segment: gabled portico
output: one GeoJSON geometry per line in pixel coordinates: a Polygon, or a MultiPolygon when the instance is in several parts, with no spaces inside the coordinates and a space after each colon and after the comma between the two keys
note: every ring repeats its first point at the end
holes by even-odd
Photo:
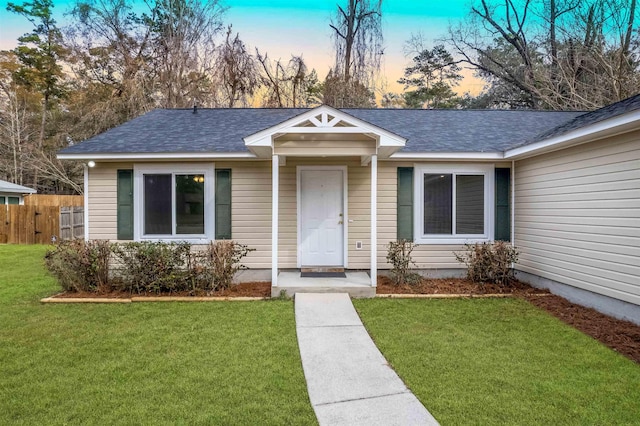
{"type": "MultiPolygon", "coordinates": [[[[246,147],[259,158],[271,158],[272,162],[272,288],[277,288],[280,263],[281,235],[295,232],[297,267],[326,267],[349,268],[350,226],[355,221],[349,215],[349,204],[356,205],[362,210],[363,200],[363,187],[368,187],[366,212],[369,217],[368,248],[370,256],[366,269],[370,270],[369,287],[376,287],[377,263],[377,172],[378,160],[387,158],[405,145],[406,139],[343,112],[327,106],[320,106],[279,124],[244,138],[246,147]],[[283,217],[279,207],[295,193],[295,217],[283,217]],[[358,161],[356,168],[370,168],[365,175],[359,170],[353,174],[355,157],[358,161]],[[286,195],[281,193],[281,188],[289,188],[286,195]],[[291,185],[295,185],[295,192],[291,191],[291,185]],[[288,170],[283,176],[281,170],[288,170]],[[348,164],[352,172],[350,176],[348,164]]],[[[362,213],[357,216],[360,233],[362,230],[362,213]]],[[[362,241],[356,241],[352,244],[363,246],[362,241]]]]}

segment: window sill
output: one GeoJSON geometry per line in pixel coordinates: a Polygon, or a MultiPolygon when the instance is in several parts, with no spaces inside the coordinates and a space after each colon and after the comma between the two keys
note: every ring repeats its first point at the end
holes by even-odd
{"type": "Polygon", "coordinates": [[[178,243],[203,244],[207,244],[214,240],[207,236],[142,236],[139,241],[146,242],[157,242],[178,243]]]}
{"type": "Polygon", "coordinates": [[[480,243],[489,242],[492,240],[485,236],[464,237],[462,238],[457,236],[448,238],[444,237],[420,237],[415,239],[415,244],[426,245],[459,245],[480,243]]]}

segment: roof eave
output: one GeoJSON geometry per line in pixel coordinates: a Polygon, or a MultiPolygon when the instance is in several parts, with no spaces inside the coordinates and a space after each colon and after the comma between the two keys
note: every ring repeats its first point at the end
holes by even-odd
{"type": "Polygon", "coordinates": [[[8,193],[13,194],[28,195],[37,193],[37,190],[36,190],[24,187],[26,188],[22,189],[1,188],[0,189],[0,193],[8,193]]]}
{"type": "Polygon", "coordinates": [[[563,134],[526,145],[506,150],[504,156],[505,159],[514,160],[518,160],[566,148],[601,139],[640,129],[640,110],[637,110],[623,114],[582,127],[573,130],[563,134]]]}
{"type": "Polygon", "coordinates": [[[206,152],[158,153],[61,153],[57,154],[57,158],[61,160],[70,160],[87,161],[91,160],[110,161],[133,160],[143,161],[148,160],[193,160],[238,159],[254,159],[258,157],[250,152],[206,152]]]}
{"type": "Polygon", "coordinates": [[[473,161],[486,160],[503,160],[504,156],[502,152],[398,152],[391,155],[389,159],[392,160],[436,160],[441,161],[452,160],[456,161],[465,160],[473,161]]]}

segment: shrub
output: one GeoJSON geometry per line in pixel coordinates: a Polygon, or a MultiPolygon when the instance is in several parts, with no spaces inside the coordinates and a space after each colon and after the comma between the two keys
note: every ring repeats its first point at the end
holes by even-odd
{"type": "Polygon", "coordinates": [[[189,288],[191,271],[188,267],[191,245],[186,243],[140,242],[113,244],[113,251],[118,262],[118,272],[123,284],[122,289],[134,293],[160,293],[182,291],[189,288]]]}
{"type": "Polygon", "coordinates": [[[221,241],[211,242],[204,253],[200,265],[202,270],[201,275],[204,274],[209,281],[211,290],[226,289],[230,287],[234,276],[240,270],[247,269],[247,267],[241,263],[242,259],[255,250],[245,245],[232,241],[221,241]]]}
{"type": "Polygon", "coordinates": [[[517,263],[519,253],[509,242],[499,241],[492,243],[487,243],[465,244],[465,250],[461,253],[454,253],[457,260],[467,266],[467,277],[472,281],[476,283],[483,284],[489,282],[498,284],[504,286],[508,285],[514,278],[514,269],[511,267],[513,263],[517,263]]]}
{"type": "Polygon", "coordinates": [[[97,292],[110,290],[109,271],[110,253],[110,243],[105,240],[72,240],[59,242],[54,249],[48,251],[45,256],[45,264],[48,270],[56,277],[64,291],[92,291],[97,292]]]}
{"type": "Polygon", "coordinates": [[[120,265],[118,269],[123,289],[130,292],[141,293],[166,293],[187,291],[193,294],[208,292],[229,288],[236,272],[247,267],[239,262],[250,252],[255,250],[246,246],[232,241],[217,241],[209,244],[205,250],[193,252],[189,243],[137,242],[118,244],[114,244],[113,251],[120,265]]]}
{"type": "Polygon", "coordinates": [[[413,241],[402,239],[396,242],[392,241],[388,246],[387,261],[393,266],[390,272],[392,281],[397,285],[411,284],[415,284],[421,279],[420,275],[412,271],[412,266],[417,266],[411,256],[412,252],[417,245],[413,243],[413,241]]]}
{"type": "Polygon", "coordinates": [[[192,294],[230,288],[235,273],[247,267],[240,262],[248,253],[256,250],[232,241],[211,242],[204,251],[192,251],[189,243],[141,242],[117,243],[111,244],[107,241],[92,240],[87,242],[79,240],[61,242],[45,255],[45,265],[58,280],[65,291],[91,291],[96,292],[117,289],[139,294],[148,293],[156,294],[188,291],[192,294]],[[109,278],[109,265],[113,261],[112,269],[114,277],[109,278]]]}

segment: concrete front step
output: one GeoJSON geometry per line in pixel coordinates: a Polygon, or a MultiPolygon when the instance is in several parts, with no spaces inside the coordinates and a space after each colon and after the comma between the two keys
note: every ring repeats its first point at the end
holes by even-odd
{"type": "Polygon", "coordinates": [[[272,287],[271,290],[271,297],[279,297],[283,291],[287,297],[294,297],[296,293],[348,293],[351,298],[373,298],[376,294],[376,289],[372,287],[354,286],[356,287],[344,286],[317,286],[313,287],[305,286],[288,286],[286,287],[280,286],[272,287]]]}
{"type": "Polygon", "coordinates": [[[296,271],[290,272],[281,272],[278,276],[278,285],[271,288],[271,293],[272,297],[278,297],[283,290],[288,297],[292,297],[297,293],[348,293],[351,297],[358,298],[370,298],[375,297],[376,288],[371,286],[371,281],[369,275],[365,272],[346,272],[346,278],[340,278],[327,277],[319,278],[304,278],[300,277],[300,272],[296,271]]]}
{"type": "Polygon", "coordinates": [[[311,273],[316,272],[343,272],[346,270],[342,267],[334,266],[305,266],[301,268],[301,272],[311,273]]]}

